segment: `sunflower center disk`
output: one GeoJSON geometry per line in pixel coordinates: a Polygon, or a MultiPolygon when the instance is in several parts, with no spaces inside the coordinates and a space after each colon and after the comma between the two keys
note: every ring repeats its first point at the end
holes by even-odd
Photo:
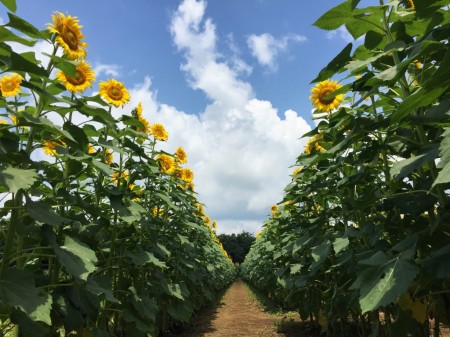
{"type": "Polygon", "coordinates": [[[119,88],[113,86],[109,88],[108,93],[109,97],[110,97],[115,100],[121,100],[123,96],[122,90],[119,88]]]}
{"type": "Polygon", "coordinates": [[[63,40],[64,40],[71,50],[78,50],[79,44],[79,43],[77,35],[69,28],[67,26],[62,35],[63,40]]]}
{"type": "Polygon", "coordinates": [[[322,91],[319,95],[319,100],[322,104],[326,104],[326,105],[330,104],[334,101],[334,97],[333,97],[329,99],[325,98],[329,95],[327,94],[330,94],[334,91],[328,90],[324,90],[326,91],[322,91]]]}
{"type": "Polygon", "coordinates": [[[2,87],[2,91],[6,92],[13,91],[16,87],[15,83],[11,81],[7,81],[9,82],[4,83],[2,87]]]}
{"type": "Polygon", "coordinates": [[[67,81],[74,85],[81,85],[85,83],[86,81],[86,77],[84,73],[79,71],[80,70],[76,70],[75,75],[74,77],[67,77],[67,81]]]}

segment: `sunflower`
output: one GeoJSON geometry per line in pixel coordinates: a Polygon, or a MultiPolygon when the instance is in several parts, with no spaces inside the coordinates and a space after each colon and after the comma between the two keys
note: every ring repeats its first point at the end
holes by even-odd
{"type": "Polygon", "coordinates": [[[8,124],[6,120],[0,119],[0,125],[7,125],[8,124]]]}
{"type": "Polygon", "coordinates": [[[413,1],[414,0],[408,0],[408,2],[411,8],[414,9],[415,9],[415,5],[413,1]]]}
{"type": "Polygon", "coordinates": [[[163,124],[159,123],[154,123],[156,124],[151,125],[151,132],[157,140],[164,141],[168,140],[169,135],[165,128],[163,124]]]}
{"type": "Polygon", "coordinates": [[[331,98],[327,98],[327,96],[342,87],[342,85],[337,83],[337,81],[332,81],[326,80],[317,84],[311,91],[312,95],[310,97],[314,106],[319,110],[323,112],[328,112],[332,110],[337,108],[341,102],[344,96],[343,94],[336,95],[336,96],[331,98]]]}
{"type": "Polygon", "coordinates": [[[102,81],[99,85],[100,89],[99,94],[109,103],[117,107],[121,106],[123,107],[130,99],[130,94],[122,83],[113,79],[111,79],[106,82],[102,81]]]}
{"type": "Polygon", "coordinates": [[[291,174],[291,176],[292,176],[294,177],[302,171],[302,167],[299,167],[295,168],[291,174]]]}
{"type": "Polygon", "coordinates": [[[315,150],[316,151],[321,152],[325,150],[325,148],[320,144],[319,140],[322,139],[322,135],[321,134],[317,134],[315,135],[307,141],[307,143],[305,146],[305,153],[310,154],[315,150]]]}
{"type": "Polygon", "coordinates": [[[271,213],[274,214],[276,213],[278,209],[278,205],[274,205],[272,206],[271,207],[271,213]]]}
{"type": "Polygon", "coordinates": [[[181,171],[181,179],[186,182],[192,182],[194,178],[194,174],[192,170],[188,168],[183,168],[181,171]]]}
{"type": "Polygon", "coordinates": [[[217,223],[215,219],[212,223],[212,226],[215,230],[217,227],[217,223]]]}
{"type": "Polygon", "coordinates": [[[85,91],[87,88],[92,86],[92,84],[95,80],[94,72],[91,68],[90,64],[83,61],[81,61],[76,67],[75,73],[73,77],[67,75],[62,71],[57,72],[57,79],[64,84],[67,90],[73,93],[85,91]]]}
{"type": "Polygon", "coordinates": [[[175,168],[175,163],[172,157],[168,155],[163,154],[159,154],[157,158],[159,160],[159,164],[162,171],[166,173],[170,173],[174,172],[175,168]]]}
{"type": "Polygon", "coordinates": [[[140,132],[144,133],[148,135],[151,133],[151,130],[149,121],[143,117],[141,117],[137,119],[142,123],[144,127],[142,128],[137,128],[137,131],[140,132]]]}
{"type": "MultiPolygon", "coordinates": [[[[129,175],[127,171],[123,171],[120,176],[121,178],[120,180],[128,181],[128,177],[129,175]]],[[[116,184],[120,183],[119,182],[119,173],[113,173],[112,178],[113,182],[116,184]]]]}
{"type": "Polygon", "coordinates": [[[178,147],[175,153],[175,156],[178,161],[182,164],[187,163],[187,155],[184,149],[180,146],[181,147],[178,147]]]}
{"type": "Polygon", "coordinates": [[[54,156],[58,156],[57,149],[59,147],[66,147],[66,144],[61,140],[52,141],[54,140],[48,140],[50,141],[44,141],[43,146],[44,152],[48,155],[54,156]]]}
{"type": "Polygon", "coordinates": [[[106,164],[111,164],[113,161],[113,155],[111,150],[107,149],[105,149],[104,155],[104,159],[106,164]]]}
{"type": "Polygon", "coordinates": [[[90,154],[95,154],[96,152],[96,150],[92,144],[89,144],[88,146],[87,153],[90,154]]]}
{"type": "Polygon", "coordinates": [[[53,24],[49,25],[50,32],[56,34],[56,42],[64,49],[64,53],[68,56],[69,59],[74,60],[82,59],[86,57],[86,53],[85,49],[88,44],[82,41],[85,37],[81,32],[82,25],[81,27],[78,23],[80,21],[75,17],[69,16],[71,15],[66,16],[60,12],[56,12],[52,17],[53,24]]]}
{"type": "Polygon", "coordinates": [[[6,75],[1,78],[0,81],[0,85],[1,95],[5,97],[10,96],[17,96],[21,91],[20,85],[22,80],[21,76],[17,74],[13,74],[10,76],[6,75]]]}
{"type": "Polygon", "coordinates": [[[143,111],[143,107],[141,102],[140,102],[133,111],[137,119],[139,119],[143,117],[142,115],[143,111]]]}

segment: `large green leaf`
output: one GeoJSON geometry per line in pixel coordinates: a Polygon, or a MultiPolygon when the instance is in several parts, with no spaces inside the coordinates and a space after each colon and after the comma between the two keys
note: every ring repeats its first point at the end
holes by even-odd
{"type": "Polygon", "coordinates": [[[325,30],[332,30],[336,29],[345,24],[348,18],[352,16],[352,9],[347,0],[339,5],[336,6],[328,11],[324,14],[316,21],[312,24],[315,26],[325,30]]]}
{"type": "Polygon", "coordinates": [[[86,245],[73,238],[66,236],[64,245],[60,247],[57,243],[53,232],[49,228],[45,228],[44,231],[48,240],[52,246],[59,261],[65,268],[68,273],[79,279],[86,281],[89,275],[90,274],[95,271],[95,263],[98,261],[94,251],[86,245]]]}
{"type": "Polygon", "coordinates": [[[435,72],[424,82],[422,87],[403,101],[398,108],[392,115],[392,122],[397,123],[410,114],[412,114],[419,108],[432,104],[440,97],[447,92],[450,86],[450,51],[447,52],[443,60],[439,65],[435,72]]]}
{"type": "MultiPolygon", "coordinates": [[[[15,34],[8,29],[3,26],[0,26],[0,42],[17,42],[19,43],[30,47],[35,45],[36,41],[30,40],[28,40],[15,34]]],[[[13,64],[9,64],[9,68],[11,65],[13,64]]]]}
{"type": "Polygon", "coordinates": [[[14,0],[0,0],[8,9],[9,10],[13,12],[15,12],[17,7],[16,6],[16,1],[14,0]]]}
{"type": "Polygon", "coordinates": [[[52,210],[52,208],[47,204],[43,202],[35,202],[29,200],[26,205],[29,216],[33,219],[39,222],[44,224],[48,224],[54,226],[59,226],[71,222],[72,220],[61,216],[52,210]]]}
{"type": "Polygon", "coordinates": [[[450,256],[450,244],[440,249],[431,253],[425,260],[424,258],[423,264],[425,268],[429,270],[431,274],[437,278],[443,278],[450,279],[450,270],[449,266],[450,256]]]}
{"type": "Polygon", "coordinates": [[[343,70],[344,66],[351,60],[352,43],[349,43],[333,60],[329,62],[329,63],[325,68],[321,70],[317,78],[310,82],[312,83],[322,81],[330,78],[338,72],[343,70]]]}
{"type": "Polygon", "coordinates": [[[45,293],[42,293],[35,287],[33,275],[25,271],[14,269],[12,269],[7,272],[5,279],[0,281],[0,297],[4,303],[21,310],[30,318],[35,321],[41,321],[49,325],[51,325],[50,313],[52,304],[52,299],[50,295],[45,293]]]}
{"type": "Polygon", "coordinates": [[[0,170],[0,184],[6,187],[10,192],[15,193],[21,189],[27,189],[33,185],[35,181],[38,177],[38,174],[33,170],[18,169],[11,167],[7,167],[7,168],[0,170]]]}
{"type": "Polygon", "coordinates": [[[9,21],[6,25],[19,31],[33,38],[43,38],[43,37],[40,31],[30,23],[15,15],[11,13],[8,13],[9,21]]]}
{"type": "Polygon", "coordinates": [[[401,294],[407,291],[413,281],[419,270],[419,269],[408,261],[400,259],[396,259],[388,263],[379,268],[376,273],[372,274],[371,279],[363,282],[360,291],[360,297],[359,302],[363,313],[374,310],[395,301],[401,294]]]}
{"type": "Polygon", "coordinates": [[[412,172],[422,167],[427,162],[433,161],[437,158],[438,154],[438,150],[437,146],[430,146],[426,148],[428,151],[424,153],[398,162],[393,165],[390,171],[391,175],[396,177],[397,179],[401,179],[405,177],[412,172]]]}

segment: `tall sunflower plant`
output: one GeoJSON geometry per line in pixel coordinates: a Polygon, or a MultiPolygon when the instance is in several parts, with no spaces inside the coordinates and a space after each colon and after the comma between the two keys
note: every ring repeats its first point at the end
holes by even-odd
{"type": "Polygon", "coordinates": [[[151,124],[144,116],[144,108],[141,103],[119,118],[113,118],[112,111],[129,106],[131,98],[125,84],[115,79],[96,82],[96,75],[88,61],[87,46],[78,17],[55,12],[47,29],[41,30],[14,14],[16,7],[15,1],[1,0],[8,10],[9,22],[0,26],[0,183],[1,202],[0,217],[0,336],[117,336],[131,330],[137,336],[156,336],[176,323],[188,321],[195,310],[214,298],[218,291],[232,281],[235,274],[233,266],[220,244],[196,197],[193,182],[193,172],[186,166],[187,154],[181,146],[172,154],[158,150],[158,143],[167,140],[169,135],[162,124],[151,124]],[[47,63],[41,63],[32,48],[36,43],[46,40],[52,52],[47,55],[47,63]],[[16,51],[11,41],[31,48],[23,53],[16,51]],[[97,86],[98,95],[89,94],[97,86]]]}
{"type": "Polygon", "coordinates": [[[450,32],[449,1],[410,0],[406,1],[380,1],[378,5],[360,7],[360,1],[348,0],[331,9],[320,17],[313,25],[325,30],[334,30],[344,26],[357,42],[349,44],[324,67],[312,82],[311,100],[315,110],[312,114],[319,119],[317,127],[307,134],[305,150],[297,159],[295,171],[276,212],[270,217],[242,266],[243,277],[263,290],[286,308],[297,310],[302,318],[316,324],[329,336],[437,336],[450,322],[450,276],[447,262],[450,258],[448,148],[450,70],[448,37],[450,32]]]}

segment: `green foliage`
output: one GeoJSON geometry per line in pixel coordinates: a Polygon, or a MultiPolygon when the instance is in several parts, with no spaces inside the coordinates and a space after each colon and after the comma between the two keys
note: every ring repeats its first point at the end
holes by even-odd
{"type": "Polygon", "coordinates": [[[218,235],[218,237],[223,246],[224,249],[228,254],[233,262],[234,263],[241,263],[244,261],[245,257],[250,249],[251,246],[255,240],[255,238],[250,232],[244,232],[236,234],[222,234],[218,235]]]}
{"type": "Polygon", "coordinates": [[[332,30],[344,25],[355,38],[365,35],[364,44],[352,49],[351,43],[325,67],[313,82],[324,80],[336,74],[344,74],[343,87],[332,94],[327,94],[327,100],[345,92],[344,106],[328,112],[313,111],[320,120],[317,127],[305,136],[316,137],[314,142],[321,145],[312,147],[298,157],[296,164],[302,170],[293,176],[277,211],[264,225],[262,232],[254,244],[241,267],[243,277],[287,309],[297,310],[303,319],[311,318],[319,323],[329,336],[351,334],[349,324],[355,324],[361,336],[430,336],[430,318],[434,318],[435,331],[439,329],[439,322],[449,323],[450,311],[447,305],[450,296],[449,253],[449,189],[450,175],[448,152],[450,118],[448,106],[449,94],[449,1],[414,1],[415,9],[410,6],[410,1],[393,1],[359,9],[359,1],[348,0],[327,12],[314,23],[319,28],[332,30]]]}

